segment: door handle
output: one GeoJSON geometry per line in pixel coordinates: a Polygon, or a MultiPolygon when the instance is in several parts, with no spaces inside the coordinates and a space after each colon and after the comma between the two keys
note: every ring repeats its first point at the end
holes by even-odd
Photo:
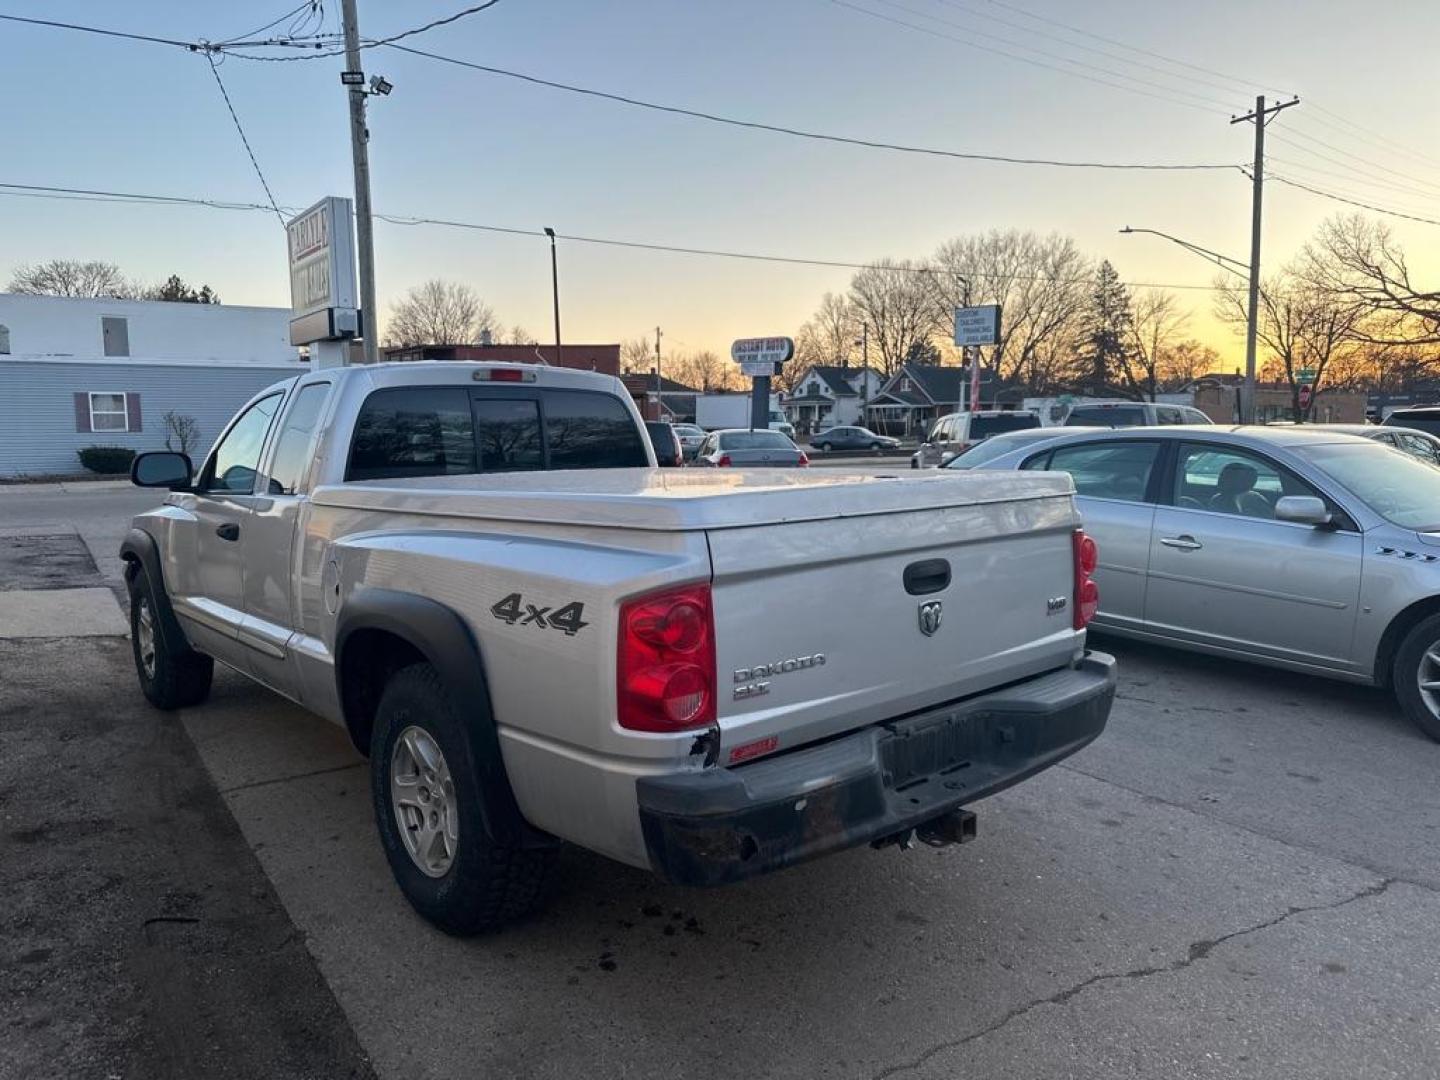
{"type": "Polygon", "coordinates": [[[1186,533],[1176,537],[1161,537],[1160,543],[1169,547],[1189,551],[1203,548],[1203,544],[1197,541],[1191,536],[1186,533]]]}
{"type": "Polygon", "coordinates": [[[216,534],[220,539],[228,541],[238,541],[240,533],[240,528],[238,524],[234,523],[224,523],[216,527],[216,534]]]}

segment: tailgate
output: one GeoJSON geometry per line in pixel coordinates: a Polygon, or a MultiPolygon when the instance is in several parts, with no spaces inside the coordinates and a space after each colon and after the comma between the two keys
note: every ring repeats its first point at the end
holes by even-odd
{"type": "Polygon", "coordinates": [[[940,507],[843,518],[713,530],[707,534],[711,549],[719,690],[720,764],[733,764],[993,688],[1070,662],[1081,650],[1084,636],[1072,629],[1073,583],[1072,531],[1079,523],[1069,495],[1058,494],[977,505],[940,507]]]}

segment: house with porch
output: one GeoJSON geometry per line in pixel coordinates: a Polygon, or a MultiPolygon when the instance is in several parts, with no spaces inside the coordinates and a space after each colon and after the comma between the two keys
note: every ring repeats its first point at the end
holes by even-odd
{"type": "MultiPolygon", "coordinates": [[[[880,389],[866,408],[867,426],[876,432],[898,437],[922,436],[936,418],[959,410],[962,393],[968,399],[968,374],[963,367],[925,364],[904,364],[880,389]]],[[[1024,388],[1012,380],[1004,380],[982,367],[981,372],[979,410],[1018,408],[1023,398],[1024,388]]]]}
{"type": "Polygon", "coordinates": [[[807,435],[839,425],[863,424],[866,404],[880,392],[884,377],[872,368],[835,365],[811,365],[796,379],[792,391],[782,398],[781,405],[787,419],[800,435],[807,435]]]}

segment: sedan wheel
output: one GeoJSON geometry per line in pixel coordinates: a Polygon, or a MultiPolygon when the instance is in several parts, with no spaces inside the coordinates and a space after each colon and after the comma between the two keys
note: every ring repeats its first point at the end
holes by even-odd
{"type": "Polygon", "coordinates": [[[1409,718],[1433,739],[1440,741],[1440,615],[1434,615],[1423,620],[1409,631],[1396,653],[1392,675],[1392,683],[1397,699],[1409,718]]]}

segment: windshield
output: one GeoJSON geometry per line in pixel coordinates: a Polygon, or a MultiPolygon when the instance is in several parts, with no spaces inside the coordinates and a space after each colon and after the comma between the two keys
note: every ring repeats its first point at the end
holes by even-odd
{"type": "Polygon", "coordinates": [[[1418,531],[1440,531],[1440,469],[1372,442],[1336,443],[1296,449],[1299,453],[1393,524],[1418,531]]]}
{"type": "Polygon", "coordinates": [[[781,432],[758,430],[729,432],[721,436],[719,445],[722,450],[781,449],[794,449],[793,443],[781,432]]]}
{"type": "Polygon", "coordinates": [[[1031,438],[1027,436],[1000,435],[973,446],[953,458],[945,467],[952,469],[970,469],[986,463],[1013,451],[1021,446],[1044,440],[1031,438]]]}
{"type": "Polygon", "coordinates": [[[1385,426],[1400,426],[1420,430],[1440,437],[1440,416],[1432,413],[1409,413],[1397,412],[1390,415],[1385,422],[1385,426]]]}

